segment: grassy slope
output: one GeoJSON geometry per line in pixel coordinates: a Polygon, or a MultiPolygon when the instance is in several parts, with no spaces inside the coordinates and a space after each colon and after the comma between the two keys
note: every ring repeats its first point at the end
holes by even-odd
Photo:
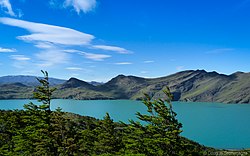
{"type": "Polygon", "coordinates": [[[26,99],[32,97],[34,89],[33,87],[26,86],[22,84],[18,83],[13,83],[15,84],[1,85],[0,88],[0,99],[26,99]]]}

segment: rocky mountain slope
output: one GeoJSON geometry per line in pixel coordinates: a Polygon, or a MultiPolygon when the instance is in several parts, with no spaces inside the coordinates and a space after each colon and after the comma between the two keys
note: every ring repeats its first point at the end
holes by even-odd
{"type": "MultiPolygon", "coordinates": [[[[165,97],[162,91],[167,86],[169,87],[174,96],[175,101],[213,102],[234,103],[250,103],[250,73],[237,72],[230,75],[225,75],[214,72],[207,72],[203,70],[187,70],[189,71],[184,71],[164,77],[151,79],[147,79],[139,77],[120,75],[110,80],[109,82],[95,86],[86,82],[73,78],[63,83],[56,86],[58,88],[54,95],[54,98],[79,99],[131,99],[138,100],[144,98],[144,93],[147,93],[155,99],[165,97]]],[[[15,84],[5,84],[0,86],[0,98],[26,98],[32,95],[32,87],[24,85],[23,86],[15,84]]]]}

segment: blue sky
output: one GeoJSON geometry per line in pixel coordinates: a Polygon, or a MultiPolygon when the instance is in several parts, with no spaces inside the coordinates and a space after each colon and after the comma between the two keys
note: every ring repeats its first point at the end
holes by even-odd
{"type": "Polygon", "coordinates": [[[208,71],[216,71],[220,73],[229,74],[239,71],[249,72],[250,64],[250,0],[178,0],[172,1],[166,0],[54,0],[0,0],[0,76],[9,75],[41,75],[40,69],[49,71],[51,77],[67,79],[71,77],[76,77],[88,81],[106,81],[119,74],[132,75],[146,77],[157,77],[164,76],[184,70],[204,69],[208,71]]]}

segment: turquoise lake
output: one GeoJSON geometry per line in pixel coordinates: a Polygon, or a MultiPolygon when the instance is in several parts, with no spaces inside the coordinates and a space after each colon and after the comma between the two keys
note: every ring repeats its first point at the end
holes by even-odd
{"type": "MultiPolygon", "coordinates": [[[[182,135],[201,144],[215,148],[234,149],[250,148],[250,105],[244,104],[232,104],[210,103],[204,103],[198,102],[194,103],[186,102],[173,102],[173,108],[178,113],[177,117],[183,125],[183,131],[182,135]]],[[[82,115],[92,116],[98,118],[103,118],[106,112],[109,112],[114,121],[122,121],[127,122],[129,118],[136,120],[135,113],[138,111],[142,113],[146,113],[146,108],[140,101],[120,100],[92,100],[88,101],[82,100],[63,100],[60,99],[52,101],[52,109],[55,109],[60,106],[65,111],[75,113],[82,115]]],[[[35,103],[37,101],[27,100],[0,100],[0,109],[9,110],[18,109],[22,109],[24,104],[31,101],[35,103]]]]}

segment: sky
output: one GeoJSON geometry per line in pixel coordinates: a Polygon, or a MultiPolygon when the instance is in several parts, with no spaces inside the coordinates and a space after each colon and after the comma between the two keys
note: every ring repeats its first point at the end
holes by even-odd
{"type": "Polygon", "coordinates": [[[250,68],[250,0],[153,0],[32,0],[0,0],[0,76],[13,75],[30,75],[41,76],[40,70],[47,70],[51,77],[66,79],[74,77],[87,81],[100,81],[105,82],[120,74],[152,78],[164,76],[185,70],[192,70],[203,69],[207,71],[214,71],[225,74],[231,74],[238,71],[249,72],[250,68]]]}

